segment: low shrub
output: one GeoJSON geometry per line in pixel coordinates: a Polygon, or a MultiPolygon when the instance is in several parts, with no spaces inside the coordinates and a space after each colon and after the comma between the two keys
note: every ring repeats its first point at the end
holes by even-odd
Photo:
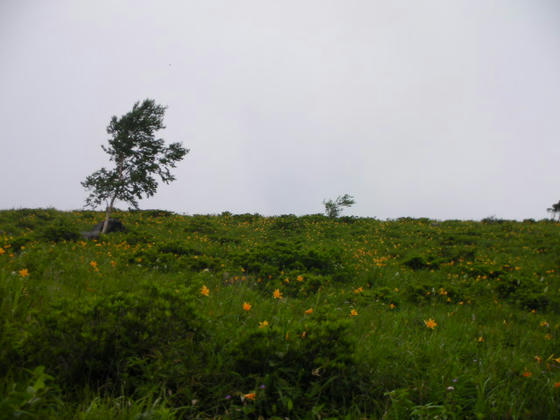
{"type": "Polygon", "coordinates": [[[432,269],[436,269],[440,266],[430,258],[427,258],[423,256],[412,256],[407,258],[403,261],[403,265],[413,270],[432,269]]]}
{"type": "Polygon", "coordinates": [[[58,218],[53,222],[48,224],[40,228],[37,233],[37,239],[42,240],[53,242],[68,241],[75,241],[81,239],[81,235],[76,227],[64,218],[58,218]]]}
{"type": "Polygon", "coordinates": [[[50,415],[56,415],[61,402],[57,397],[57,388],[53,383],[53,377],[45,373],[45,366],[39,366],[34,369],[26,372],[26,377],[21,379],[21,381],[11,382],[6,388],[0,391],[0,419],[31,419],[44,418],[50,415]]]}
{"type": "Polygon", "coordinates": [[[212,221],[212,220],[209,216],[195,215],[190,219],[188,225],[184,228],[184,232],[188,233],[192,233],[207,234],[216,233],[218,229],[212,221]]]}
{"type": "Polygon", "coordinates": [[[527,309],[545,311],[552,302],[551,297],[547,296],[542,285],[538,282],[529,278],[523,278],[516,276],[504,276],[494,282],[494,289],[500,298],[507,299],[527,309]]]}
{"type": "Polygon", "coordinates": [[[305,230],[305,225],[303,220],[294,215],[283,215],[274,219],[274,221],[270,229],[275,232],[294,233],[300,233],[305,230]]]}
{"type": "Polygon", "coordinates": [[[173,241],[169,242],[162,242],[157,246],[158,252],[163,253],[170,253],[175,255],[184,256],[202,255],[202,252],[184,243],[177,241],[173,241]]]}
{"type": "Polygon", "coordinates": [[[260,276],[277,275],[284,271],[305,271],[320,274],[331,274],[335,273],[341,269],[343,261],[340,250],[333,248],[304,248],[300,243],[292,243],[281,241],[276,241],[272,243],[253,248],[236,256],[235,262],[246,270],[260,276]]]}
{"type": "Polygon", "coordinates": [[[154,363],[156,359],[166,358],[167,349],[180,348],[186,354],[192,353],[193,345],[203,337],[202,320],[195,310],[190,294],[184,289],[170,289],[159,286],[150,285],[135,293],[120,292],[104,297],[93,297],[77,301],[63,300],[35,315],[35,325],[24,346],[24,364],[29,365],[44,365],[60,384],[73,387],[78,384],[94,386],[112,384],[116,390],[132,388],[149,379],[143,376],[148,366],[154,363]]]}
{"type": "Polygon", "coordinates": [[[314,405],[335,406],[339,407],[351,406],[353,395],[358,392],[360,378],[356,373],[357,365],[353,357],[355,343],[348,334],[349,324],[346,320],[330,320],[318,314],[314,320],[291,327],[287,330],[274,327],[267,327],[249,332],[230,353],[233,363],[232,370],[237,378],[242,378],[236,385],[242,389],[256,389],[259,394],[254,410],[255,414],[267,416],[287,416],[310,412],[314,405]]]}

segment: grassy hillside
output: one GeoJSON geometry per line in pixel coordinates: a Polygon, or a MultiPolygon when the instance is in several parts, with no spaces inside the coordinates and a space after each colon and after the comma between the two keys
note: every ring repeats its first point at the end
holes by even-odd
{"type": "Polygon", "coordinates": [[[185,418],[390,418],[556,418],[560,410],[560,225],[549,221],[513,222],[491,219],[482,222],[405,219],[390,221],[351,218],[329,219],[319,215],[267,217],[257,215],[181,216],[162,211],[126,212],[116,214],[128,231],[108,234],[98,241],[84,241],[79,234],[103,219],[102,213],[25,209],[0,212],[0,418],[136,419],[185,418]]]}

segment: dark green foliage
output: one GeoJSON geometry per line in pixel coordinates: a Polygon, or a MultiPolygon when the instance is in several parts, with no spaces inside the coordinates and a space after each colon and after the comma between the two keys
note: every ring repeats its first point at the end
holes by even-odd
{"type": "Polygon", "coordinates": [[[331,218],[335,218],[339,216],[342,211],[344,207],[349,207],[356,203],[355,202],[354,198],[348,194],[344,194],[343,196],[338,196],[336,200],[331,200],[323,201],[325,208],[325,213],[327,217],[331,218]]]}
{"type": "Polygon", "coordinates": [[[316,213],[318,214],[314,214],[304,215],[300,217],[301,220],[310,223],[323,223],[328,220],[327,216],[321,213],[316,213]]]}
{"type": "Polygon", "coordinates": [[[159,358],[165,358],[170,348],[181,347],[186,351],[203,336],[201,318],[197,315],[187,290],[150,285],[132,293],[121,292],[101,298],[96,297],[78,301],[63,300],[53,304],[46,310],[36,314],[35,327],[25,343],[24,352],[28,364],[46,366],[48,371],[63,385],[70,387],[87,384],[94,387],[104,384],[114,390],[137,386],[143,375],[145,368],[159,358]]]}
{"type": "Polygon", "coordinates": [[[83,227],[83,224],[78,225],[75,221],[75,217],[68,213],[58,211],[54,209],[20,209],[2,212],[0,216],[0,234],[3,232],[9,235],[18,236],[26,239],[21,239],[22,243],[16,245],[13,239],[12,244],[14,248],[18,248],[33,239],[42,240],[56,242],[67,240],[76,240],[81,237],[79,226],[83,227]]]}
{"type": "Polygon", "coordinates": [[[23,209],[0,213],[0,418],[122,419],[159,418],[228,419],[261,418],[556,418],[558,410],[560,301],[560,224],[551,221],[490,223],[403,218],[395,221],[355,218],[330,219],[323,215],[266,217],[258,215],[183,216],[156,210],[117,213],[128,229],[93,241],[68,241],[63,231],[81,231],[101,221],[102,213],[23,209]]]}
{"type": "Polygon", "coordinates": [[[199,256],[201,257],[195,256],[191,257],[188,263],[189,268],[193,271],[214,270],[219,268],[223,264],[221,259],[206,255],[199,256]]]}
{"type": "Polygon", "coordinates": [[[553,302],[556,310],[559,308],[560,300],[555,296],[548,296],[543,293],[545,291],[541,282],[528,278],[512,275],[503,275],[495,281],[495,289],[499,297],[503,299],[510,299],[523,307],[532,310],[544,311],[553,302]]]}
{"type": "Polygon", "coordinates": [[[400,300],[399,294],[395,292],[395,290],[388,287],[378,287],[374,288],[359,296],[363,296],[368,299],[373,298],[377,302],[382,302],[388,304],[398,304],[400,300]]]}
{"type": "Polygon", "coordinates": [[[334,321],[318,315],[314,320],[287,331],[276,328],[264,328],[251,332],[244,337],[230,353],[230,357],[234,362],[232,368],[243,380],[245,388],[262,383],[264,391],[260,393],[259,404],[255,407],[258,414],[266,416],[288,416],[297,406],[297,411],[304,412],[316,405],[336,406],[344,400],[351,401],[361,379],[356,374],[356,365],[352,355],[355,344],[348,334],[350,323],[346,321],[334,321]]]}
{"type": "MultiPolygon", "coordinates": [[[[455,304],[458,302],[469,300],[466,290],[457,287],[452,284],[442,284],[423,282],[409,284],[403,289],[403,294],[406,300],[409,302],[417,304],[428,303],[428,302],[433,303],[437,302],[446,304],[450,303],[455,304]]],[[[400,294],[396,293],[393,292],[388,294],[389,300],[385,299],[386,302],[391,303],[398,303],[399,301],[400,294]]]]}
{"type": "Polygon", "coordinates": [[[153,236],[147,232],[131,231],[127,231],[125,235],[121,238],[130,245],[138,245],[143,244],[152,243],[154,240],[153,236]]]}
{"type": "Polygon", "coordinates": [[[162,253],[169,253],[174,254],[180,256],[189,256],[198,255],[196,256],[202,255],[202,252],[192,247],[191,247],[184,243],[177,241],[170,242],[166,242],[162,243],[158,246],[157,252],[162,253]]]}
{"type": "Polygon", "coordinates": [[[129,264],[135,264],[139,266],[162,272],[181,271],[185,270],[196,271],[200,271],[206,269],[214,269],[220,265],[220,259],[210,256],[205,255],[198,249],[188,246],[184,243],[177,241],[172,241],[168,242],[161,242],[159,246],[144,246],[140,247],[132,254],[127,257],[126,262],[129,264]]]}
{"type": "Polygon", "coordinates": [[[408,258],[403,261],[403,265],[404,265],[413,270],[432,269],[436,269],[439,267],[438,264],[425,258],[424,256],[413,256],[408,258]]]}
{"type": "Polygon", "coordinates": [[[339,218],[339,222],[343,223],[350,224],[356,223],[359,219],[357,217],[351,216],[344,216],[339,218]]]}
{"type": "Polygon", "coordinates": [[[25,208],[21,209],[3,211],[0,216],[0,233],[15,235],[23,233],[27,231],[34,230],[59,217],[60,217],[61,212],[51,208],[45,209],[28,209],[25,208]]]}
{"type": "Polygon", "coordinates": [[[560,201],[558,201],[558,202],[552,205],[551,208],[548,208],[547,211],[551,213],[552,213],[553,217],[556,215],[560,215],[560,201]]]}
{"type": "Polygon", "coordinates": [[[217,235],[211,235],[210,234],[209,239],[221,245],[228,245],[226,244],[239,245],[242,241],[242,240],[233,236],[229,235],[221,235],[215,234],[217,235]]]}
{"type": "Polygon", "coordinates": [[[145,217],[154,218],[165,218],[170,217],[175,215],[175,213],[171,211],[164,210],[158,209],[137,209],[133,208],[128,210],[133,214],[138,213],[145,217]]]}
{"type": "Polygon", "coordinates": [[[103,168],[90,175],[82,182],[82,186],[91,192],[86,200],[86,207],[95,208],[105,203],[107,207],[107,220],[113,210],[115,200],[121,200],[131,205],[134,209],[138,209],[138,200],[144,197],[150,197],[154,195],[157,189],[156,175],[163,182],[167,184],[175,180],[170,170],[190,151],[179,143],[175,143],[165,146],[163,139],[155,137],[156,132],[165,128],[163,121],[166,107],[156,104],[152,99],[147,99],[142,102],[134,103],[133,110],[119,118],[113,116],[107,128],[107,133],[112,137],[108,140],[109,146],[101,146],[116,166],[112,169],[103,168]]]}
{"type": "Polygon", "coordinates": [[[424,284],[411,284],[406,286],[404,293],[408,301],[415,303],[421,303],[425,302],[430,299],[433,290],[435,294],[435,289],[432,285],[424,284]]]}
{"type": "Polygon", "coordinates": [[[478,243],[480,239],[480,234],[477,232],[465,232],[463,233],[456,233],[452,234],[448,233],[442,234],[441,239],[441,243],[445,245],[451,246],[464,245],[473,245],[478,243]]]}
{"type": "Polygon", "coordinates": [[[513,221],[499,218],[494,217],[496,216],[491,216],[489,217],[483,218],[481,221],[481,223],[486,224],[509,224],[514,223],[513,221]]]}
{"type": "Polygon", "coordinates": [[[32,370],[26,372],[25,378],[20,382],[14,382],[6,389],[0,389],[0,420],[17,419],[32,419],[41,418],[56,414],[58,408],[61,404],[56,395],[56,387],[52,384],[53,377],[45,373],[44,366],[39,366],[32,370]]]}
{"type": "Polygon", "coordinates": [[[264,276],[273,275],[277,275],[282,271],[308,271],[313,273],[332,274],[341,268],[342,262],[342,257],[340,251],[334,248],[328,249],[306,249],[300,244],[281,241],[277,241],[272,243],[257,247],[243,253],[236,257],[236,263],[252,273],[264,276]]]}
{"type": "Polygon", "coordinates": [[[289,285],[292,287],[285,286],[288,294],[292,288],[296,290],[305,296],[310,295],[317,292],[321,287],[326,287],[331,283],[332,277],[318,274],[306,273],[303,281],[301,285],[297,280],[297,276],[295,274],[291,277],[292,279],[289,285]],[[292,281],[295,277],[296,281],[292,281]]]}
{"type": "Polygon", "coordinates": [[[247,213],[243,213],[245,214],[236,214],[232,215],[232,219],[236,222],[241,223],[253,223],[257,221],[262,217],[261,215],[257,213],[253,214],[247,213]]]}
{"type": "Polygon", "coordinates": [[[304,221],[296,216],[292,215],[282,215],[275,219],[271,227],[272,230],[275,231],[287,233],[300,233],[305,230],[305,226],[304,221]]]}
{"type": "Polygon", "coordinates": [[[208,216],[203,216],[197,215],[192,217],[189,221],[187,225],[184,229],[184,232],[190,233],[209,234],[217,232],[217,228],[212,221],[208,216]]]}
{"type": "Polygon", "coordinates": [[[38,230],[38,238],[42,240],[50,241],[54,242],[65,241],[75,241],[81,239],[81,235],[74,225],[73,225],[65,218],[57,218],[52,222],[43,227],[38,230]]]}
{"type": "Polygon", "coordinates": [[[21,253],[22,249],[22,247],[24,247],[33,241],[32,235],[28,234],[24,234],[17,236],[11,237],[9,243],[12,251],[17,254],[21,253]]]}

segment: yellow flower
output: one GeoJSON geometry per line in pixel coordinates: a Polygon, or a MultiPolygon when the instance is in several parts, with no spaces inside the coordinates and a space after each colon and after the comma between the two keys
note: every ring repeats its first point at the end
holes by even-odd
{"type": "Polygon", "coordinates": [[[93,268],[96,269],[98,265],[96,261],[90,261],[89,265],[93,268]]]}
{"type": "Polygon", "coordinates": [[[389,305],[389,306],[391,310],[395,309],[396,307],[396,305],[392,303],[389,305]]]}
{"type": "Polygon", "coordinates": [[[560,363],[560,357],[553,359],[555,362],[560,363]]]}
{"type": "Polygon", "coordinates": [[[425,326],[433,330],[438,325],[436,321],[430,318],[431,319],[425,320],[424,321],[425,326]]]}
{"type": "Polygon", "coordinates": [[[247,393],[249,394],[245,394],[244,397],[246,399],[253,401],[256,399],[256,393],[247,393]]]}
{"type": "Polygon", "coordinates": [[[479,338],[478,336],[477,342],[481,343],[485,341],[485,340],[481,335],[479,338]]]}
{"type": "Polygon", "coordinates": [[[19,275],[22,277],[27,277],[29,274],[28,269],[24,268],[19,271],[19,275]]]}
{"type": "Polygon", "coordinates": [[[302,275],[298,275],[296,279],[298,282],[302,282],[304,279],[302,275]]]}
{"type": "Polygon", "coordinates": [[[243,310],[248,311],[250,311],[252,307],[251,303],[245,302],[243,304],[243,310]]]}
{"type": "Polygon", "coordinates": [[[209,288],[205,285],[203,285],[201,289],[201,294],[205,296],[209,296],[210,292],[209,288]]]}
{"type": "Polygon", "coordinates": [[[540,363],[542,362],[542,358],[539,356],[537,355],[534,357],[537,362],[540,363]]]}
{"type": "Polygon", "coordinates": [[[283,297],[282,294],[279,289],[275,289],[273,293],[273,297],[276,299],[281,299],[283,297]]]}
{"type": "Polygon", "coordinates": [[[1,246],[0,248],[0,255],[4,254],[5,252],[5,251],[1,246]]]}
{"type": "Polygon", "coordinates": [[[358,313],[356,309],[352,309],[350,313],[350,316],[358,316],[358,313]]]}
{"type": "Polygon", "coordinates": [[[259,322],[259,328],[264,328],[269,326],[269,325],[268,321],[264,320],[266,321],[259,322]]]}
{"type": "Polygon", "coordinates": [[[361,287],[360,287],[354,290],[355,295],[356,294],[360,294],[359,293],[363,292],[363,288],[361,287]]]}
{"type": "Polygon", "coordinates": [[[313,309],[312,308],[310,308],[308,309],[304,312],[306,315],[309,315],[313,313],[313,309]]]}

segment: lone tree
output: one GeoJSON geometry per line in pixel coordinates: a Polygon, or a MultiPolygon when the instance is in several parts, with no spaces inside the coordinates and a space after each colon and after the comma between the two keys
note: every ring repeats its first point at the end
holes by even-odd
{"type": "Polygon", "coordinates": [[[339,196],[334,202],[333,200],[323,201],[325,208],[325,213],[328,217],[335,218],[339,216],[342,211],[342,207],[349,207],[356,203],[353,197],[347,194],[342,195],[344,196],[339,196]]]}
{"type": "Polygon", "coordinates": [[[109,146],[101,146],[104,151],[108,153],[115,166],[112,170],[103,168],[90,175],[81,183],[84,188],[91,191],[86,201],[86,207],[95,208],[104,203],[106,204],[106,218],[103,226],[102,233],[106,233],[108,222],[116,199],[129,203],[137,210],[138,200],[155,194],[158,185],[155,176],[159,176],[162,181],[167,184],[176,179],[169,170],[176,167],[176,163],[182,160],[189,150],[183,147],[181,143],[175,143],[165,146],[163,139],[155,138],[155,133],[159,130],[164,129],[163,120],[166,107],[156,104],[154,100],[146,99],[141,103],[136,101],[132,110],[119,118],[113,116],[107,128],[107,133],[112,137],[108,140],[109,146]]]}
{"type": "Polygon", "coordinates": [[[552,213],[554,219],[555,214],[556,216],[557,214],[560,221],[560,201],[552,205],[552,207],[547,209],[548,212],[552,213]]]}

